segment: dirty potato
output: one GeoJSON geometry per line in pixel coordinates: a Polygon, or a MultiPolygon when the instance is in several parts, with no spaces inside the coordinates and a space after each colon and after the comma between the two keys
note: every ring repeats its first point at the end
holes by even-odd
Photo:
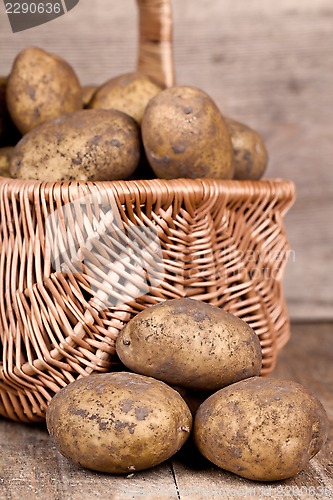
{"type": "Polygon", "coordinates": [[[66,457],[86,468],[109,473],[128,473],[152,467],[168,459],[183,445],[190,435],[192,420],[191,414],[185,402],[177,392],[162,382],[133,373],[119,372],[88,376],[70,384],[55,395],[50,404],[46,415],[47,427],[59,451],[66,457]]]}
{"type": "Polygon", "coordinates": [[[259,338],[249,325],[240,319],[216,307],[200,301],[184,298],[171,300],[147,308],[135,316],[120,333],[116,342],[117,353],[121,361],[132,371],[157,378],[172,385],[204,391],[213,391],[239,380],[260,374],[262,356],[259,338]]]}
{"type": "Polygon", "coordinates": [[[163,89],[151,81],[149,77],[139,73],[128,73],[111,79],[98,88],[89,104],[89,108],[98,109],[98,108],[107,109],[116,109],[132,116],[140,125],[145,108],[152,97],[153,97],[163,89]]]}
{"type": "Polygon", "coordinates": [[[302,470],[313,456],[317,454],[325,441],[328,427],[328,419],[322,404],[302,386],[292,381],[269,378],[254,377],[231,385],[215,393],[200,406],[194,421],[194,439],[197,446],[204,456],[219,467],[249,479],[260,481],[282,480],[293,476],[302,470]]]}
{"type": "Polygon", "coordinates": [[[40,124],[66,113],[77,111],[83,107],[81,94],[82,90],[78,79],[73,69],[66,61],[54,54],[50,54],[39,48],[31,47],[20,52],[14,62],[8,79],[6,96],[8,109],[13,121],[23,135],[40,124]]]}
{"type": "Polygon", "coordinates": [[[231,139],[224,120],[220,112],[210,97],[202,91],[193,87],[172,87],[161,92],[151,99],[145,110],[142,122],[142,138],[147,158],[157,177],[165,179],[182,178],[209,178],[232,179],[234,171],[231,139]]]}
{"type": "Polygon", "coordinates": [[[262,177],[266,170],[268,162],[268,154],[263,139],[260,134],[246,125],[230,118],[225,118],[226,122],[231,138],[234,155],[234,163],[235,169],[234,178],[238,180],[257,180],[262,177]]]}
{"type": "Polygon", "coordinates": [[[10,172],[14,178],[54,181],[74,180],[91,181],[99,181],[121,179],[127,179],[134,171],[139,163],[141,143],[139,128],[135,120],[123,113],[113,110],[81,110],[45,123],[26,134],[16,146],[10,161],[10,172]]]}

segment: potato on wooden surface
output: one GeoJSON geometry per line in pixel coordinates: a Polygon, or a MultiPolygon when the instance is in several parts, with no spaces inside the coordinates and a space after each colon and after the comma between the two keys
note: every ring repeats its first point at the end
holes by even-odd
{"type": "Polygon", "coordinates": [[[171,300],[149,307],[138,314],[126,325],[117,338],[116,345],[117,354],[122,362],[133,371],[157,378],[175,386],[186,387],[203,391],[213,391],[239,380],[260,374],[262,357],[259,338],[249,325],[240,319],[216,307],[200,301],[184,298],[171,300]]]}
{"type": "Polygon", "coordinates": [[[60,57],[35,47],[30,47],[19,52],[14,62],[7,83],[7,104],[9,112],[13,121],[23,135],[37,126],[43,123],[66,113],[77,111],[83,107],[80,83],[72,67],[60,57]]]}
{"type": "Polygon", "coordinates": [[[92,375],[73,382],[54,396],[48,408],[46,419],[48,429],[59,451],[66,457],[86,468],[109,473],[128,473],[152,467],[166,460],[176,453],[189,437],[192,425],[192,418],[189,408],[178,393],[162,382],[136,374],[123,372],[92,375]]]}
{"type": "Polygon", "coordinates": [[[232,146],[230,136],[224,119],[212,99],[204,92],[195,87],[172,87],[161,92],[151,99],[146,108],[142,122],[142,137],[148,161],[158,177],[166,179],[179,178],[209,178],[232,179],[234,171],[232,146]]]}
{"type": "Polygon", "coordinates": [[[225,119],[231,138],[234,155],[234,163],[235,169],[234,178],[238,180],[257,180],[262,177],[266,170],[268,162],[268,154],[263,139],[260,134],[246,125],[227,117],[225,119]]]}
{"type": "Polygon", "coordinates": [[[123,113],[113,110],[81,110],[74,113],[67,114],[43,124],[26,134],[16,146],[11,158],[10,165],[11,174],[16,178],[55,181],[68,181],[72,180],[95,181],[126,179],[133,173],[139,163],[141,143],[139,127],[134,119],[123,113]]]}
{"type": "Polygon", "coordinates": [[[302,470],[313,456],[320,450],[326,438],[328,426],[328,419],[322,404],[302,386],[292,381],[269,378],[254,377],[228,386],[209,397],[200,407],[196,414],[194,425],[194,439],[197,446],[204,456],[219,467],[249,479],[260,481],[282,480],[293,476],[302,470]]]}
{"type": "Polygon", "coordinates": [[[128,73],[111,79],[99,87],[93,96],[88,108],[99,109],[97,108],[108,109],[116,109],[125,113],[133,117],[140,125],[144,111],[150,99],[163,90],[148,77],[139,73],[128,73]]]}

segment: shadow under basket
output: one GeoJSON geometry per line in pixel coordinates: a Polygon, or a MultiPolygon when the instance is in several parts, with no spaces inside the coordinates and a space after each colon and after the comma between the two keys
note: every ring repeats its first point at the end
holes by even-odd
{"type": "MultiPolygon", "coordinates": [[[[135,181],[48,183],[0,178],[1,251],[0,270],[1,349],[0,378],[0,414],[13,420],[28,421],[44,420],[48,402],[57,391],[79,377],[93,373],[111,371],[119,367],[115,353],[115,339],[126,322],[146,307],[168,299],[186,297],[204,301],[223,308],[248,322],[259,336],[263,354],[262,374],[268,374],[273,369],[277,354],[289,338],[289,322],[282,290],[282,281],[289,250],[282,219],[294,200],[294,185],[287,180],[233,181],[191,179],[135,181]],[[122,266],[99,255],[95,248],[93,255],[95,262],[104,273],[100,282],[111,299],[132,291],[133,298],[120,306],[103,309],[97,287],[91,286],[86,273],[56,271],[52,266],[49,244],[45,229],[49,215],[78,200],[90,200],[103,197],[103,205],[113,207],[125,232],[136,227],[149,228],[156,236],[161,250],[163,269],[158,284],[149,284],[147,293],[139,295],[136,273],[124,275],[122,266]]],[[[92,228],[85,217],[67,222],[64,231],[67,240],[89,239],[92,228]]],[[[156,249],[151,248],[152,258],[156,249]]]]}

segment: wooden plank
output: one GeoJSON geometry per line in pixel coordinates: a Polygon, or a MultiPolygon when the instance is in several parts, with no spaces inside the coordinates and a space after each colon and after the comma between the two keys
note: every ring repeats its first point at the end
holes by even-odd
{"type": "MultiPolygon", "coordinates": [[[[191,465],[188,458],[182,458],[182,461],[178,461],[174,463],[177,486],[179,490],[180,499],[221,499],[248,498],[252,500],[261,500],[269,498],[298,499],[306,498],[323,499],[333,498],[333,487],[332,480],[328,480],[327,477],[331,472],[332,467],[330,465],[325,472],[322,463],[325,459],[328,463],[330,459],[325,453],[321,453],[320,459],[314,458],[307,469],[298,474],[296,478],[286,480],[282,482],[261,483],[254,481],[249,481],[222,470],[212,467],[203,461],[201,467],[197,465],[191,465]]],[[[333,436],[331,432],[330,439],[332,443],[333,436]]]]}
{"type": "Polygon", "coordinates": [[[93,498],[122,500],[134,498],[161,499],[178,499],[177,492],[170,464],[166,463],[153,469],[127,476],[115,476],[96,473],[76,466],[59,454],[54,447],[44,426],[30,426],[0,420],[0,500],[20,500],[25,497],[34,500],[54,499],[89,500],[93,498]]]}
{"type": "Polygon", "coordinates": [[[315,498],[319,499],[333,498],[333,395],[332,391],[333,379],[333,324],[297,324],[293,325],[291,339],[280,355],[277,367],[271,376],[278,378],[284,378],[291,379],[303,384],[319,398],[327,411],[330,422],[330,429],[328,441],[318,455],[311,460],[307,468],[293,478],[281,482],[263,483],[247,480],[217,468],[202,457],[193,448],[189,447],[188,451],[183,450],[173,462],[174,471],[180,498],[197,499],[208,498],[215,499],[250,498],[254,500],[269,498],[315,498]]]}
{"type": "MultiPolygon", "coordinates": [[[[266,139],[270,157],[268,176],[290,178],[295,181],[298,193],[297,202],[287,218],[287,229],[295,259],[290,261],[285,282],[285,289],[292,318],[333,318],[333,271],[332,260],[333,172],[331,163],[333,155],[333,123],[331,117],[333,102],[332,82],[333,74],[333,5],[331,0],[282,0],[278,2],[263,0],[222,0],[197,0],[194,8],[192,0],[173,0],[175,25],[175,62],[178,83],[195,85],[204,89],[215,99],[222,111],[258,129],[266,139]]],[[[115,2],[81,0],[75,9],[46,25],[13,35],[4,12],[0,10],[0,44],[1,50],[0,73],[7,74],[18,51],[29,45],[36,45],[64,56],[75,68],[83,84],[100,83],[117,74],[131,70],[135,67],[137,31],[136,24],[137,14],[134,0],[115,2]]]]}

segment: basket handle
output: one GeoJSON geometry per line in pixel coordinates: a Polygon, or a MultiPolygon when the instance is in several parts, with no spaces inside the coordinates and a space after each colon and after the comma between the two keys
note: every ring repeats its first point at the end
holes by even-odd
{"type": "Polygon", "coordinates": [[[137,0],[139,11],[139,44],[137,66],[138,71],[143,73],[151,77],[156,81],[166,87],[174,86],[174,70],[172,40],[172,9],[171,0],[137,0]]]}

